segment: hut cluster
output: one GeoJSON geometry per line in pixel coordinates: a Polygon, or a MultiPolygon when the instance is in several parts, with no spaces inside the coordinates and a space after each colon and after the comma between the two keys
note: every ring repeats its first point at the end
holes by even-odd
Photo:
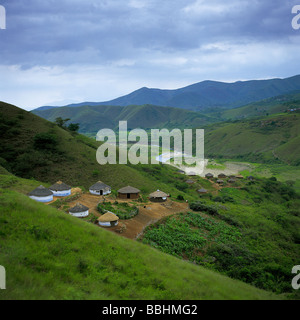
{"type": "MultiPolygon", "coordinates": [[[[55,197],[65,197],[71,195],[71,187],[61,181],[55,182],[55,184],[48,188],[46,188],[42,185],[38,187],[29,193],[29,197],[39,202],[48,203],[53,201],[55,197]]],[[[139,199],[141,190],[130,186],[126,186],[118,190],[118,199],[130,200],[139,199]]],[[[111,187],[107,185],[101,181],[99,181],[93,185],[89,189],[89,193],[93,195],[103,196],[111,194],[111,187]]],[[[118,225],[119,217],[112,212],[108,211],[99,218],[98,221],[99,225],[109,227],[118,225]]],[[[69,209],[69,214],[75,217],[83,218],[89,216],[89,208],[82,204],[78,202],[75,206],[69,209]]],[[[162,202],[166,201],[169,195],[159,190],[157,190],[149,195],[150,200],[154,202],[162,202]]]]}
{"type": "MultiPolygon", "coordinates": [[[[225,181],[226,178],[227,180],[227,182],[231,184],[231,183],[235,183],[236,181],[240,179],[244,179],[245,178],[241,175],[233,175],[227,176],[226,174],[222,173],[221,173],[217,176],[217,178],[216,182],[220,185],[223,185],[225,181]]],[[[208,173],[204,176],[208,179],[213,179],[214,177],[214,175],[210,173],[208,173]]],[[[248,176],[247,179],[251,181],[255,180],[254,179],[254,177],[252,176],[248,176]]]]}

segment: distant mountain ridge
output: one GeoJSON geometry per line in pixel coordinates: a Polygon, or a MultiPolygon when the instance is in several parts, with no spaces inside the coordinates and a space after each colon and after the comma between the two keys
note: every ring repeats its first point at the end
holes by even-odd
{"type": "MultiPolygon", "coordinates": [[[[212,107],[218,107],[228,109],[235,108],[253,102],[292,92],[300,89],[300,75],[295,76],[283,79],[278,78],[265,80],[259,80],[239,81],[232,83],[228,83],[208,80],[193,84],[182,88],[171,90],[156,89],[144,87],[137,90],[129,94],[109,101],[101,102],[86,102],[68,105],[68,107],[93,106],[100,105],[119,106],[142,105],[148,104],[169,107],[174,107],[198,111],[212,107]]],[[[47,110],[55,107],[45,106],[34,110],[47,110]]]]}

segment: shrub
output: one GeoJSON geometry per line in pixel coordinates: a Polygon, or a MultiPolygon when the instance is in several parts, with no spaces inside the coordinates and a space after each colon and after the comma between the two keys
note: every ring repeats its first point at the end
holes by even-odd
{"type": "Polygon", "coordinates": [[[48,133],[39,133],[41,134],[36,134],[34,138],[34,148],[38,150],[56,150],[58,144],[58,140],[56,136],[52,134],[48,133]]]}

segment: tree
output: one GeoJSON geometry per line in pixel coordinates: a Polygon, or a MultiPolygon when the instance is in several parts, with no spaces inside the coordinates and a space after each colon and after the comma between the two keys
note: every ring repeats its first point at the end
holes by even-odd
{"type": "Polygon", "coordinates": [[[69,130],[73,132],[78,132],[78,131],[80,127],[79,123],[74,124],[76,123],[71,123],[68,127],[69,130]]]}
{"type": "Polygon", "coordinates": [[[66,122],[67,122],[71,119],[70,118],[62,119],[61,117],[58,117],[55,119],[55,123],[60,127],[64,127],[66,122]]]}

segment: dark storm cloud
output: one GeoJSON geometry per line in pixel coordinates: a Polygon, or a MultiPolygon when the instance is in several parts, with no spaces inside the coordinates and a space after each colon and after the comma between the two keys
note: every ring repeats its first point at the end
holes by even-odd
{"type": "Polygon", "coordinates": [[[294,33],[290,26],[292,1],[270,0],[261,1],[249,0],[210,1],[182,0],[163,1],[159,0],[112,0],[108,1],[48,0],[15,0],[2,2],[7,11],[7,29],[5,33],[0,34],[1,51],[0,55],[2,64],[18,64],[29,67],[37,64],[46,65],[60,65],[82,63],[110,63],[115,60],[127,58],[141,58],[144,53],[154,50],[166,53],[194,49],[216,42],[246,43],[253,40],[261,42],[278,40],[283,41],[288,41],[288,36],[294,33]]]}

